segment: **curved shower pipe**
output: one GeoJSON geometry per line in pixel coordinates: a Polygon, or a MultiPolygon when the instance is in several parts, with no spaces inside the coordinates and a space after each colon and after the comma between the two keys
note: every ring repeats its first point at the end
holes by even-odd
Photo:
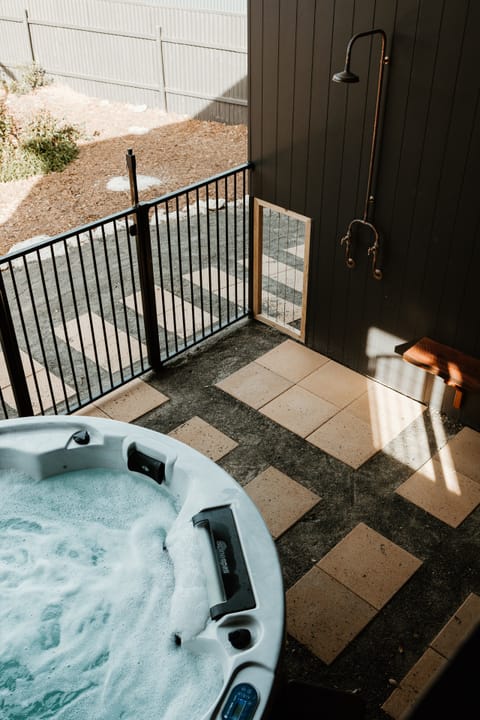
{"type": "Polygon", "coordinates": [[[381,36],[381,50],[379,64],[376,101],[370,155],[368,178],[363,217],[354,219],[349,223],[346,234],[341,238],[341,245],[345,245],[345,258],[347,267],[351,268],[355,267],[355,261],[351,254],[352,238],[352,229],[355,224],[359,224],[367,228],[373,236],[373,241],[368,250],[368,256],[372,258],[372,276],[379,281],[383,276],[381,269],[377,267],[377,263],[380,246],[380,235],[373,222],[375,203],[375,197],[373,191],[379,120],[383,82],[384,66],[388,64],[390,59],[385,53],[386,41],[386,33],[381,29],[374,29],[369,31],[358,33],[351,37],[347,46],[344,70],[334,74],[332,80],[339,83],[357,83],[360,77],[350,71],[351,52],[354,44],[360,37],[372,36],[377,34],[381,36]]]}

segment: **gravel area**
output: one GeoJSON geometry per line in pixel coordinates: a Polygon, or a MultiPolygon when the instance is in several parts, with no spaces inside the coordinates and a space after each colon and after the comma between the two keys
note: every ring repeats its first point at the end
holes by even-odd
{"type": "MultiPolygon", "coordinates": [[[[140,200],[147,200],[178,189],[240,164],[247,159],[247,130],[245,126],[233,126],[191,119],[144,106],[127,105],[84,96],[63,85],[52,84],[27,95],[9,95],[6,101],[8,109],[19,122],[32,116],[35,111],[45,108],[56,117],[78,126],[82,133],[79,157],[63,171],[8,183],[0,183],[0,255],[4,254],[16,243],[41,235],[54,235],[130,207],[130,194],[128,190],[108,190],[107,185],[112,179],[126,176],[125,154],[130,147],[136,155],[138,174],[158,179],[158,183],[140,191],[140,200]]],[[[122,186],[118,180],[113,186],[122,186]]]]}

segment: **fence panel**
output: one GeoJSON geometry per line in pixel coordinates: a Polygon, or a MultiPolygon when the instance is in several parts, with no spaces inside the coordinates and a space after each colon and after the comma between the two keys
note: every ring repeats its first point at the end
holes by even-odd
{"type": "MultiPolygon", "coordinates": [[[[63,235],[29,249],[0,258],[0,268],[17,336],[17,340],[35,414],[71,412],[87,404],[145,371],[148,367],[144,328],[135,304],[132,312],[127,308],[126,297],[136,294],[139,284],[139,273],[134,241],[128,233],[128,228],[136,220],[130,211],[63,235]]],[[[16,415],[16,405],[10,381],[5,372],[5,358],[1,357],[2,397],[9,409],[6,415],[16,415]]]]}
{"type": "MultiPolygon", "coordinates": [[[[248,314],[248,182],[249,163],[200,183],[122,212],[0,258],[1,302],[7,306],[8,313],[0,313],[0,339],[7,355],[18,353],[34,414],[73,412],[200,342],[248,314]],[[2,319],[8,314],[17,336],[12,340],[2,319]]],[[[16,402],[18,387],[8,370],[5,355],[0,351],[0,418],[20,415],[16,402]]]]}
{"type": "Polygon", "coordinates": [[[54,78],[66,82],[81,92],[123,102],[143,103],[187,115],[233,123],[247,123],[247,31],[246,14],[124,3],[105,0],[28,0],[0,0],[0,34],[5,40],[2,46],[0,61],[6,71],[16,74],[34,58],[54,78]]]}
{"type": "Polygon", "coordinates": [[[75,77],[81,79],[125,85],[133,84],[137,87],[158,90],[158,77],[157,46],[155,40],[142,38],[78,30],[74,28],[64,28],[32,24],[32,40],[37,58],[48,58],[48,73],[59,78],[75,77]],[[51,55],[53,46],[56,54],[51,55]]]}
{"type": "Polygon", "coordinates": [[[164,357],[170,358],[248,315],[248,201],[247,174],[249,165],[217,176],[178,194],[171,195],[149,204],[153,239],[156,294],[162,352],[164,357]]]}

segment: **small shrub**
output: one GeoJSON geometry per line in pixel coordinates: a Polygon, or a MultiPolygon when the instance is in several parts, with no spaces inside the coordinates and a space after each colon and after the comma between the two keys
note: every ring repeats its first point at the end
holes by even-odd
{"type": "Polygon", "coordinates": [[[37,62],[33,62],[24,68],[20,79],[10,81],[9,86],[9,90],[14,93],[21,94],[26,94],[40,87],[46,86],[51,83],[51,79],[47,77],[46,72],[37,62]]]}
{"type": "Polygon", "coordinates": [[[14,119],[7,111],[5,102],[1,101],[0,104],[0,147],[8,143],[14,145],[18,145],[18,130],[17,125],[14,119]]]}
{"type": "Polygon", "coordinates": [[[29,177],[36,174],[44,174],[54,171],[62,171],[78,154],[77,140],[80,136],[80,132],[74,125],[60,124],[48,111],[42,111],[24,128],[18,130],[13,119],[6,111],[4,104],[0,104],[0,183],[29,177]]]}
{"type": "Polygon", "coordinates": [[[26,127],[22,142],[23,150],[40,164],[43,173],[63,170],[78,154],[78,148],[76,142],[80,136],[79,130],[72,125],[65,124],[61,125],[48,112],[43,111],[26,127]]]}

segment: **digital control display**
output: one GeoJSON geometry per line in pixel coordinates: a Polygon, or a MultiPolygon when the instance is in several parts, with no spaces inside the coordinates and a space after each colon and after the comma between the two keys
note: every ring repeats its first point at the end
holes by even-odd
{"type": "Polygon", "coordinates": [[[222,713],[222,720],[252,720],[259,701],[259,697],[255,688],[251,685],[247,683],[242,683],[235,686],[232,690],[222,713]]]}

